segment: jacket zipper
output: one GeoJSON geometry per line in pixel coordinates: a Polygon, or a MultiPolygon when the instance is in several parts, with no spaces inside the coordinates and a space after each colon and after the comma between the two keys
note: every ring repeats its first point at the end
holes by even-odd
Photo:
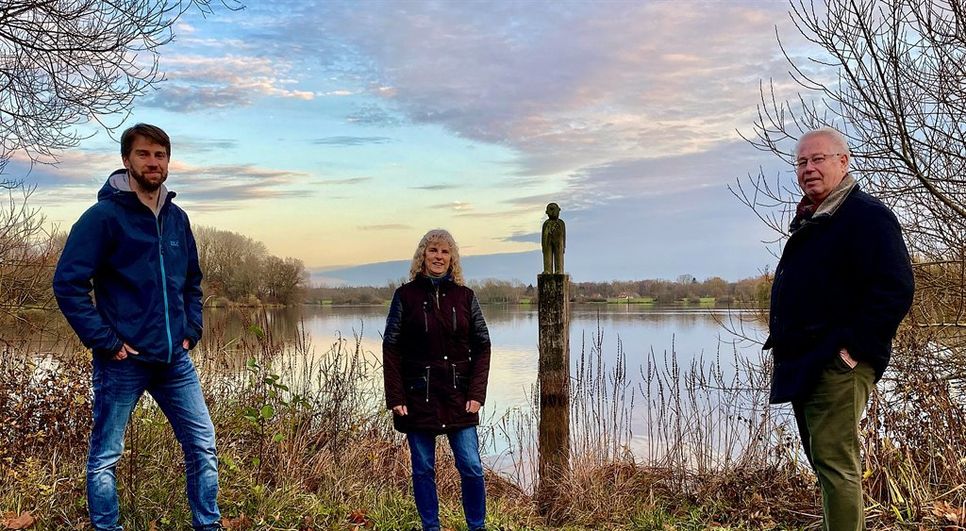
{"type": "Polygon", "coordinates": [[[452,363],[453,383],[453,388],[456,389],[457,387],[457,382],[456,365],[452,363]]]}
{"type": "Polygon", "coordinates": [[[425,402],[429,403],[429,392],[430,388],[429,384],[430,376],[430,366],[426,366],[425,368],[426,372],[426,385],[425,402]]]}
{"type": "Polygon", "coordinates": [[[171,334],[169,310],[169,305],[166,282],[166,276],[164,260],[162,228],[163,224],[163,216],[159,215],[157,219],[158,239],[159,257],[161,272],[161,280],[164,308],[165,321],[168,346],[168,353],[167,362],[170,363],[173,353],[173,342],[171,334]]]}
{"type": "Polygon", "coordinates": [[[423,303],[424,325],[424,332],[428,333],[428,312],[426,306],[426,302],[423,303]]]}
{"type": "Polygon", "coordinates": [[[455,305],[452,309],[452,319],[453,331],[456,332],[457,330],[457,321],[455,305]]]}

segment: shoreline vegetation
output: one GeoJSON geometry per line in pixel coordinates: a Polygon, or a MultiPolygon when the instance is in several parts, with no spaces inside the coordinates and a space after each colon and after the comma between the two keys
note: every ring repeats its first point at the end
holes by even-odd
{"type": "MultiPolygon", "coordinates": [[[[300,262],[269,256],[262,245],[236,233],[198,230],[209,305],[246,305],[244,328],[209,327],[194,354],[216,429],[220,454],[221,504],[228,529],[358,530],[407,530],[419,521],[409,491],[408,451],[382,405],[378,354],[361,350],[361,338],[341,338],[332,345],[312,346],[305,332],[281,336],[273,331],[264,305],[294,306],[305,301],[330,301],[334,304],[385,304],[395,288],[307,288],[300,262]]],[[[673,351],[629,364],[619,340],[616,364],[596,340],[571,353],[579,360],[572,381],[572,471],[553,519],[560,529],[813,529],[819,524],[818,492],[784,408],[767,407],[768,357],[749,361],[727,351],[682,367],[673,351]],[[645,419],[646,433],[631,433],[632,419],[645,419]],[[643,384],[633,386],[627,374],[640,374],[643,384]]],[[[44,233],[42,215],[11,194],[10,231],[0,281],[0,529],[86,529],[85,466],[90,417],[90,355],[65,328],[50,292],[52,270],[63,244],[63,235],[44,233]]],[[[916,300],[895,341],[892,365],[879,385],[862,425],[868,525],[872,529],[966,528],[966,363],[961,325],[963,261],[916,263],[916,300]]],[[[189,527],[180,452],[169,425],[151,399],[144,398],[133,416],[118,473],[125,528],[133,530],[179,530],[189,527]]],[[[550,529],[537,514],[532,498],[538,413],[531,407],[491,413],[481,431],[485,453],[495,459],[487,474],[490,529],[550,529]]],[[[674,281],[574,283],[574,302],[703,305],[766,308],[771,278],[767,275],[732,283],[714,278],[700,282],[687,274],[674,281]]],[[[471,284],[483,304],[533,303],[532,286],[514,282],[484,281],[471,284]]],[[[461,530],[457,476],[443,448],[439,476],[444,525],[461,530]]],[[[759,311],[732,312],[737,319],[763,319],[759,311]]],[[[740,322],[724,324],[741,336],[740,322]]]]}
{"type": "MultiPolygon", "coordinates": [[[[573,304],[604,303],[609,304],[731,306],[748,308],[755,307],[767,307],[771,284],[771,274],[765,274],[732,282],[717,277],[713,277],[700,281],[690,275],[682,275],[676,280],[653,279],[634,281],[588,282],[572,282],[571,291],[573,304]]],[[[398,283],[391,283],[385,286],[343,287],[316,287],[306,288],[301,298],[306,304],[339,306],[346,305],[381,305],[388,304],[398,283]]],[[[472,288],[482,304],[537,304],[536,286],[516,281],[490,280],[468,282],[468,286],[472,288]]]]}
{"type": "MultiPolygon", "coordinates": [[[[661,308],[672,307],[730,308],[738,308],[759,309],[757,302],[740,302],[736,303],[727,299],[720,303],[715,297],[704,297],[684,299],[668,302],[659,302],[651,297],[625,297],[621,298],[608,298],[604,300],[570,300],[576,304],[635,305],[661,308]]],[[[388,306],[392,300],[385,300],[373,302],[343,302],[337,303],[332,299],[321,299],[301,303],[307,306],[358,307],[373,307],[388,306]]],[[[516,301],[507,302],[501,301],[489,301],[481,302],[482,305],[510,305],[531,306],[537,304],[537,299],[521,298],[516,301]]],[[[248,307],[281,308],[285,305],[245,305],[229,302],[223,306],[210,304],[205,307],[248,307]]]]}
{"type": "MultiPolygon", "coordinates": [[[[572,471],[552,527],[537,515],[533,499],[537,415],[535,406],[489,414],[481,430],[483,452],[495,466],[487,469],[490,529],[814,529],[821,514],[817,489],[784,410],[766,406],[767,358],[748,361],[729,351],[687,366],[678,365],[676,353],[651,354],[639,364],[630,364],[618,341],[615,362],[604,363],[603,331],[575,350],[572,398],[572,471]],[[631,419],[646,418],[646,433],[631,433],[631,419]],[[640,372],[644,384],[631,386],[627,375],[640,372]]],[[[273,332],[265,312],[255,311],[240,333],[217,328],[208,331],[194,354],[218,436],[223,520],[228,529],[357,530],[409,530],[419,525],[409,486],[408,451],[382,404],[378,354],[362,350],[361,337],[340,337],[331,345],[313,346],[304,332],[284,341],[273,332]]],[[[85,529],[84,475],[90,412],[90,354],[68,337],[55,347],[40,348],[29,340],[5,345],[0,370],[0,530],[30,520],[29,529],[85,529]]],[[[905,326],[897,341],[897,357],[862,423],[870,529],[960,528],[966,521],[966,458],[966,414],[960,389],[922,369],[921,355],[933,347],[915,327],[905,326]]],[[[118,473],[123,522],[127,530],[189,528],[179,446],[159,409],[146,396],[133,415],[118,473]]],[[[457,474],[443,444],[438,471],[444,525],[463,530],[457,474]]]]}
{"type": "MultiPolygon", "coordinates": [[[[734,282],[715,277],[700,281],[687,274],[675,281],[655,279],[638,281],[576,282],[572,284],[572,304],[614,304],[660,306],[759,308],[767,306],[772,276],[765,274],[734,282]]],[[[204,307],[231,308],[274,308],[303,305],[326,306],[388,306],[397,284],[391,283],[384,286],[337,287],[306,287],[300,284],[283,300],[261,297],[249,294],[231,297],[218,288],[225,284],[213,281],[207,288],[204,307]]],[[[536,288],[531,284],[526,285],[520,282],[490,279],[468,282],[482,304],[537,305],[536,288]]]]}
{"type": "MultiPolygon", "coordinates": [[[[820,7],[793,1],[788,12],[807,48],[781,49],[790,77],[762,82],[756,118],[739,136],[787,166],[790,144],[807,128],[832,124],[847,131],[863,188],[884,199],[898,216],[914,261],[916,299],[894,342],[893,359],[861,423],[868,528],[966,530],[966,227],[962,82],[963,12],[959,2],[897,2],[886,6],[830,0],[820,7]]],[[[0,214],[0,504],[0,529],[85,529],[84,472],[90,417],[90,356],[64,328],[50,294],[51,277],[65,234],[50,232],[41,210],[27,206],[33,188],[24,184],[20,170],[51,162],[87,138],[74,127],[90,124],[107,129],[164,76],[157,61],[181,16],[191,10],[212,13],[209,1],[131,3],[136,9],[102,9],[90,2],[25,3],[5,20],[10,98],[3,105],[4,144],[0,151],[0,188],[8,193],[0,214]],[[83,37],[59,30],[58,46],[45,46],[52,28],[89,30],[83,37]]],[[[818,529],[818,493],[784,409],[765,405],[768,358],[746,362],[727,352],[681,367],[673,351],[630,364],[619,346],[616,365],[604,364],[599,340],[580,351],[573,383],[573,469],[555,518],[567,529],[818,529]],[[646,418],[647,433],[631,433],[629,418],[646,418]],[[630,386],[626,371],[638,371],[646,385],[630,386]]],[[[418,522],[409,491],[407,455],[402,438],[392,431],[372,374],[378,374],[378,355],[363,351],[358,337],[314,347],[304,334],[282,342],[257,310],[240,333],[210,328],[194,354],[219,438],[222,507],[228,529],[405,530],[418,522]]],[[[270,255],[263,244],[236,233],[196,227],[209,304],[248,307],[330,301],[334,304],[384,304],[393,288],[311,288],[300,261],[270,255]]],[[[118,475],[124,523],[129,531],[184,530],[189,526],[180,453],[169,426],[151,400],[145,399],[133,414],[118,475]]],[[[532,406],[493,417],[483,431],[485,445],[505,446],[511,466],[487,470],[491,529],[546,529],[530,499],[536,414],[532,406]]],[[[767,276],[736,284],[734,292],[691,291],[697,280],[684,275],[673,283],[573,290],[577,302],[654,299],[656,304],[714,298],[716,303],[767,307],[767,276]]],[[[799,195],[783,176],[762,165],[727,188],[775,234],[765,245],[780,250],[799,195]]],[[[462,530],[455,470],[442,450],[439,478],[444,523],[462,530]]],[[[483,283],[475,288],[483,303],[532,302],[531,285],[483,283]]]]}

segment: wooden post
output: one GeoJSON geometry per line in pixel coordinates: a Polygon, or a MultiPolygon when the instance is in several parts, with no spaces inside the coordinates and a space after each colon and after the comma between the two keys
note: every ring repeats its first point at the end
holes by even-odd
{"type": "Polygon", "coordinates": [[[570,437],[570,363],[569,340],[570,315],[569,292],[569,274],[538,274],[539,356],[539,367],[538,376],[540,397],[538,446],[539,454],[537,500],[539,512],[549,519],[552,525],[561,490],[565,489],[569,471],[570,437]]]}

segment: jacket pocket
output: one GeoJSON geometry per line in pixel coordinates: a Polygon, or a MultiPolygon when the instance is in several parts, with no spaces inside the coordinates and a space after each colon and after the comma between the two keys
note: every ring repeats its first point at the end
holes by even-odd
{"type": "Polygon", "coordinates": [[[419,400],[427,403],[429,402],[430,378],[430,367],[426,366],[424,370],[424,374],[406,378],[405,383],[408,398],[419,400]]]}
{"type": "Polygon", "coordinates": [[[468,391],[470,382],[470,361],[464,361],[462,362],[455,362],[451,364],[451,384],[453,389],[465,394],[468,391]]]}

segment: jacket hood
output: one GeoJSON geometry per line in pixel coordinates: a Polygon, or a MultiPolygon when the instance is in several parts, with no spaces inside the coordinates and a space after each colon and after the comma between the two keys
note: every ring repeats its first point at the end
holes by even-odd
{"type": "MultiPolygon", "coordinates": [[[[105,183],[98,192],[97,196],[98,202],[112,197],[118,193],[126,192],[131,194],[135,193],[130,186],[127,169],[123,168],[113,171],[105,183]]],[[[176,194],[168,190],[163,183],[160,188],[160,199],[159,204],[164,205],[170,195],[172,199],[176,194]]]]}

